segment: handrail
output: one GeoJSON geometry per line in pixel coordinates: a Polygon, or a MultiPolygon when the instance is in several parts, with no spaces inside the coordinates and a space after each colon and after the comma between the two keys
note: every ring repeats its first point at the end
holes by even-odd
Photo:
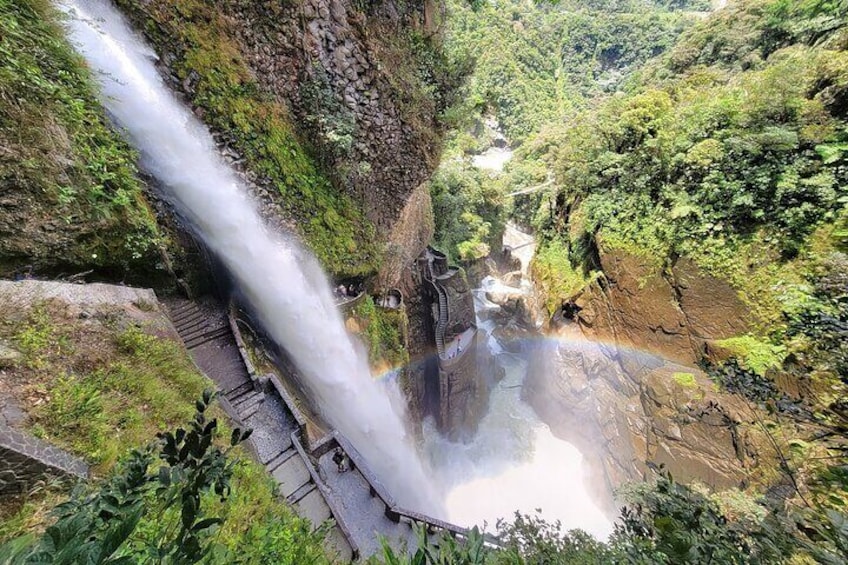
{"type": "MultiPolygon", "coordinates": [[[[467,347],[460,352],[452,358],[444,357],[440,356],[439,362],[440,368],[447,370],[455,366],[459,365],[461,360],[465,358],[467,354],[476,349],[476,344],[478,328],[473,324],[467,329],[473,329],[472,337],[467,347]]],[[[462,333],[465,334],[468,330],[462,333]]]]}
{"type": "Polygon", "coordinates": [[[352,560],[354,561],[360,556],[360,551],[342,514],[336,506],[333,495],[328,489],[310,461],[308,455],[302,445],[298,436],[299,431],[291,432],[291,436],[292,443],[305,465],[312,479],[325,501],[338,526],[352,549],[352,560]]]}
{"type": "MultiPolygon", "coordinates": [[[[359,471],[369,485],[372,496],[379,498],[384,505],[386,517],[394,522],[400,522],[401,518],[424,524],[432,529],[445,531],[453,536],[467,539],[470,535],[470,529],[443,521],[399,506],[376,476],[374,476],[361,454],[356,449],[347,439],[335,430],[332,436],[352,461],[355,469],[359,471]]],[[[485,541],[491,545],[500,545],[500,541],[495,537],[488,534],[484,534],[485,541]]]]}
{"type": "Polygon", "coordinates": [[[231,300],[228,306],[228,314],[227,316],[230,329],[234,337],[239,353],[246,368],[251,381],[255,381],[257,373],[247,353],[247,348],[237,324],[235,313],[237,309],[235,302],[231,300]]]}
{"type": "Polygon", "coordinates": [[[448,306],[448,301],[446,292],[439,284],[434,281],[433,284],[436,289],[438,297],[439,316],[435,330],[435,339],[440,357],[444,355],[444,342],[446,329],[450,322],[450,314],[448,306]]]}
{"type": "MultiPolygon", "coordinates": [[[[316,451],[329,452],[332,440],[341,447],[368,484],[371,495],[380,499],[384,506],[384,515],[393,522],[399,523],[402,518],[424,524],[432,530],[446,531],[452,536],[468,539],[470,530],[399,506],[380,481],[372,472],[364,458],[352,444],[337,430],[333,430],[331,434],[321,440],[310,452],[317,458],[316,451]]],[[[333,495],[327,488],[310,461],[309,456],[302,444],[301,437],[306,428],[306,419],[288,392],[275,374],[271,373],[262,376],[276,391],[298,425],[298,429],[291,433],[292,443],[304,461],[312,479],[321,493],[349,544],[356,558],[360,552],[341,513],[335,506],[333,495]]],[[[229,314],[230,326],[237,343],[240,355],[250,369],[251,367],[244,342],[234,316],[235,306],[232,302],[229,314]]],[[[501,545],[497,538],[488,534],[484,534],[485,541],[490,545],[501,545]]],[[[250,379],[255,383],[257,379],[254,369],[250,379]]]]}
{"type": "Polygon", "coordinates": [[[279,380],[277,376],[273,373],[269,373],[264,376],[276,391],[283,401],[286,407],[291,413],[298,425],[299,431],[305,431],[307,421],[300,409],[295,404],[294,400],[279,380]]]}

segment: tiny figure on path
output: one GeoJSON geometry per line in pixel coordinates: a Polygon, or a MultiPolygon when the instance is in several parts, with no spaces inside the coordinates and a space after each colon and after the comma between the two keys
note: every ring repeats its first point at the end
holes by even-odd
{"type": "Polygon", "coordinates": [[[347,464],[347,458],[340,448],[336,448],[333,455],[332,460],[337,466],[339,474],[346,471],[348,467],[347,464]]]}

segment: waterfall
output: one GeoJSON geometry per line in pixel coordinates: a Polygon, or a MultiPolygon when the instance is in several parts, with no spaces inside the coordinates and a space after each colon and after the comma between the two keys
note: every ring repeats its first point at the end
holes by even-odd
{"type": "Polygon", "coordinates": [[[404,415],[380,384],[372,379],[366,360],[358,355],[332,297],[328,281],[313,257],[274,231],[261,218],[246,188],[219,156],[209,132],[170,91],[154,67],[155,53],[133,32],[117,9],[104,0],[60,0],[59,8],[71,16],[68,25],[71,39],[98,77],[102,102],[128,139],[139,151],[143,168],[161,182],[167,200],[187,219],[204,242],[228,269],[243,296],[257,312],[269,335],[291,355],[322,415],[360,451],[380,479],[402,505],[441,515],[440,504],[415,448],[404,428],[404,415]]]}

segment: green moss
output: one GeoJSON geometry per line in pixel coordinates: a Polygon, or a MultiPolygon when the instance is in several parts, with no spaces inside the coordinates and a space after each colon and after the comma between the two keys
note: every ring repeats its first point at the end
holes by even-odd
{"type": "Polygon", "coordinates": [[[698,384],[694,374],[685,372],[675,372],[672,376],[675,382],[686,388],[697,388],[698,384]]]}
{"type": "Polygon", "coordinates": [[[587,277],[579,270],[574,267],[570,261],[568,248],[559,238],[541,243],[531,264],[534,279],[545,299],[548,314],[552,316],[563,303],[571,299],[592,280],[592,276],[587,277]]]}
{"type": "Polygon", "coordinates": [[[36,369],[42,368],[46,362],[46,357],[52,348],[61,355],[67,347],[67,338],[62,335],[57,335],[57,330],[43,304],[38,306],[31,311],[28,323],[19,329],[13,337],[17,346],[24,355],[26,364],[31,368],[36,369]]]}
{"type": "Polygon", "coordinates": [[[244,155],[249,168],[268,179],[278,192],[284,215],[298,221],[298,226],[308,245],[324,266],[339,276],[370,274],[376,270],[380,257],[375,230],[358,203],[333,185],[308,148],[298,138],[286,107],[261,91],[230,33],[226,18],[215,5],[197,0],[159,1],[142,4],[133,0],[120,0],[118,4],[141,22],[156,47],[178,55],[171,68],[180,79],[199,76],[192,101],[204,110],[204,119],[212,128],[228,135],[239,152],[244,155]]]}
{"type": "Polygon", "coordinates": [[[11,206],[0,210],[0,230],[5,220],[18,229],[40,229],[42,224],[54,223],[55,236],[36,232],[33,237],[0,237],[0,258],[4,253],[16,258],[10,263],[28,261],[37,267],[46,264],[72,265],[76,267],[138,269],[143,263],[148,270],[158,255],[158,247],[164,243],[154,216],[145,199],[135,166],[136,155],[109,127],[95,95],[95,87],[85,66],[64,37],[55,10],[44,0],[0,0],[0,146],[4,155],[0,162],[0,184],[13,189],[9,197],[11,206]],[[30,213],[23,227],[13,213],[18,198],[30,213]],[[57,220],[64,220],[70,234],[63,233],[57,220]],[[60,242],[77,233],[81,234],[68,245],[60,242]]]}
{"type": "Polygon", "coordinates": [[[407,364],[409,360],[408,352],[406,348],[405,337],[408,331],[408,321],[404,311],[378,308],[371,297],[367,296],[360,304],[356,306],[352,314],[362,330],[361,334],[368,348],[370,362],[372,367],[383,369],[403,366],[407,364]]]}
{"type": "Polygon", "coordinates": [[[111,468],[128,445],[140,445],[161,430],[185,420],[191,416],[192,407],[187,400],[198,396],[209,383],[203,375],[199,374],[177,343],[159,338],[132,327],[114,336],[114,342],[105,345],[111,350],[107,362],[94,366],[89,372],[61,370],[62,359],[53,358],[40,368],[45,371],[61,375],[45,383],[44,388],[48,400],[33,411],[33,421],[52,442],[62,445],[83,456],[103,470],[111,468]]]}
{"type": "Polygon", "coordinates": [[[779,369],[782,365],[786,350],[784,346],[778,346],[766,341],[761,340],[749,335],[716,341],[717,345],[729,351],[733,356],[737,358],[743,367],[761,376],[765,376],[766,372],[772,369],[779,369]]]}

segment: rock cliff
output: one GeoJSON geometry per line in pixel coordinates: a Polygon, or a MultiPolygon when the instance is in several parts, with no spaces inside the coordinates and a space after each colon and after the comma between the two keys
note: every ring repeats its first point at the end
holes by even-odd
{"type": "Polygon", "coordinates": [[[744,333],[752,322],[750,313],[731,285],[699,270],[692,261],[681,257],[669,269],[661,270],[651,260],[617,250],[599,253],[603,275],[557,312],[550,331],[556,338],[532,353],[532,368],[523,394],[558,435],[581,446],[594,467],[604,476],[609,488],[644,478],[650,469],[663,466],[681,481],[698,480],[717,489],[743,485],[750,480],[751,469],[770,454],[762,450],[763,439],[754,426],[760,414],[737,396],[718,392],[714,384],[695,366],[711,342],[744,333]]]}
{"type": "Polygon", "coordinates": [[[238,167],[243,168],[268,217],[280,220],[302,235],[328,269],[337,274],[369,274],[377,271],[390,235],[414,190],[428,178],[439,157],[443,127],[436,116],[450,103],[460,75],[444,70],[438,32],[438,11],[435,3],[409,4],[388,0],[364,5],[342,0],[306,0],[282,3],[217,1],[208,3],[185,0],[180,2],[120,0],[119,4],[145,33],[160,55],[163,73],[176,90],[183,93],[198,115],[216,131],[223,154],[238,167]]]}
{"type": "Polygon", "coordinates": [[[597,475],[605,478],[607,493],[626,482],[646,478],[650,470],[663,466],[677,479],[685,482],[696,480],[718,489],[743,486],[760,456],[760,439],[753,427],[757,415],[739,398],[716,392],[707,378],[700,371],[642,353],[624,350],[612,345],[587,344],[577,330],[568,337],[568,330],[561,330],[560,338],[535,351],[523,394],[555,434],[578,445],[597,475]]]}
{"type": "Polygon", "coordinates": [[[598,341],[612,341],[622,346],[646,350],[682,364],[694,364],[701,358],[705,342],[744,334],[750,327],[751,315],[732,287],[726,282],[703,272],[688,258],[680,258],[668,270],[662,270],[650,259],[616,250],[599,253],[603,277],[589,286],[574,300],[567,317],[577,323],[586,338],[598,341]]]}

